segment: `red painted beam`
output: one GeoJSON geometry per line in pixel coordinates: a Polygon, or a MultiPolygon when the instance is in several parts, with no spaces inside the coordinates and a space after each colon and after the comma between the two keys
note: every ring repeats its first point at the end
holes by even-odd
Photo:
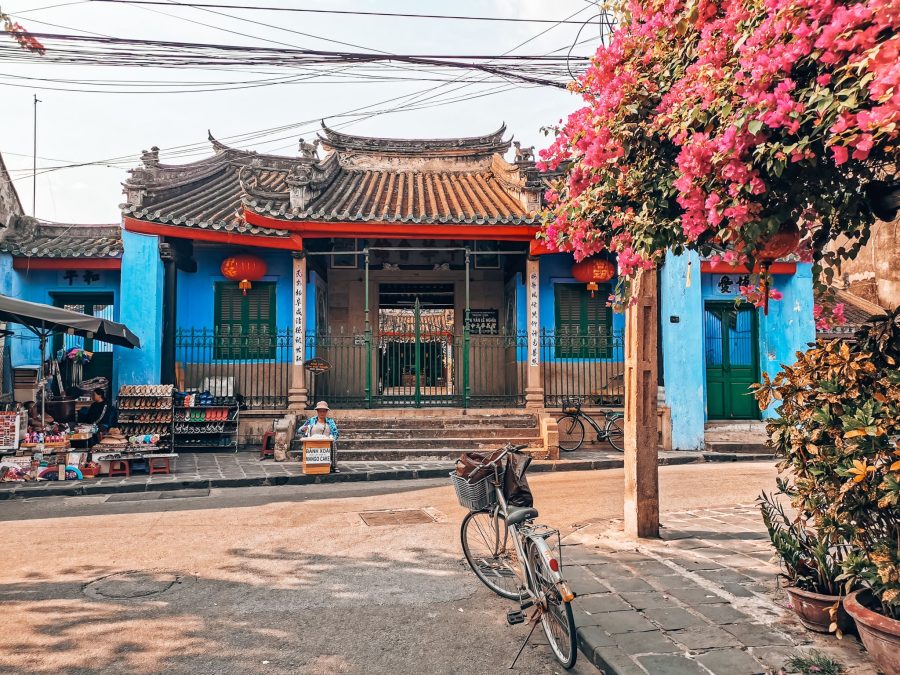
{"type": "Polygon", "coordinates": [[[235,245],[299,251],[303,249],[303,242],[301,237],[295,234],[291,234],[286,237],[277,237],[191,228],[172,226],[148,222],[126,217],[124,221],[124,226],[127,231],[136,233],[179,238],[235,245]]]}
{"type": "Polygon", "coordinates": [[[555,253],[558,252],[550,248],[544,240],[534,240],[530,241],[529,251],[529,255],[536,256],[555,253]]]}
{"type": "MultiPolygon", "coordinates": [[[[701,261],[701,272],[705,273],[728,274],[749,274],[749,268],[745,265],[733,266],[727,263],[723,262],[701,261]]],[[[769,270],[770,274],[792,274],[796,273],[797,264],[793,262],[776,262],[771,264],[769,270]]],[[[758,274],[762,271],[758,264],[754,268],[754,273],[758,274]]]]}
{"type": "Polygon", "coordinates": [[[13,269],[22,271],[37,270],[121,270],[121,259],[117,258],[42,258],[13,256],[13,269]]]}
{"type": "Polygon", "coordinates": [[[427,224],[384,222],[298,222],[265,216],[245,209],[243,214],[246,222],[257,226],[284,229],[300,233],[305,238],[330,238],[335,237],[358,238],[376,237],[385,238],[391,237],[442,240],[525,241],[532,241],[539,227],[530,225],[488,225],[427,224]]]}

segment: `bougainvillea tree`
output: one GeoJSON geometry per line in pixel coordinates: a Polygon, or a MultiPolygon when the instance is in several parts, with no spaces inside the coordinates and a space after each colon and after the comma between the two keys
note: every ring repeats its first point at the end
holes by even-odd
{"type": "Polygon", "coordinates": [[[0,10],[0,22],[3,26],[3,30],[9,34],[23,49],[43,55],[45,51],[43,44],[27,31],[22,25],[17,22],[13,21],[9,15],[0,10]]]}
{"type": "MultiPolygon", "coordinates": [[[[554,143],[541,153],[542,169],[566,169],[549,195],[543,234],[552,248],[573,251],[577,260],[606,249],[617,253],[621,274],[619,295],[625,297],[636,272],[659,263],[666,250],[692,250],[736,264],[757,262],[767,243],[790,227],[801,233],[793,252],[814,263],[826,282],[832,265],[857,254],[879,212],[878,198],[894,181],[900,126],[900,5],[894,0],[632,0],[620,9],[620,26],[609,45],[599,48],[586,72],[572,86],[586,104],[553,129],[554,143]],[[828,253],[825,244],[843,234],[847,243],[828,253]]],[[[748,296],[759,295],[754,287],[744,289],[748,296]]]]}

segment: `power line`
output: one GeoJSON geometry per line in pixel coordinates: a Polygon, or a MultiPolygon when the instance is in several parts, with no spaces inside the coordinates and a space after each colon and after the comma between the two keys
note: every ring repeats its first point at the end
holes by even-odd
{"type": "MultiPolygon", "coordinates": [[[[516,17],[499,17],[468,15],[449,15],[406,13],[318,9],[251,5],[235,5],[211,3],[185,2],[177,2],[181,6],[195,8],[212,8],[236,10],[270,11],[281,12],[325,14],[336,15],[371,16],[424,19],[461,20],[503,22],[544,23],[557,25],[564,24],[573,24],[578,25],[583,22],[566,20],[559,21],[552,19],[516,17]]],[[[134,5],[166,5],[170,3],[161,0],[90,0],[94,2],[134,5]]]]}

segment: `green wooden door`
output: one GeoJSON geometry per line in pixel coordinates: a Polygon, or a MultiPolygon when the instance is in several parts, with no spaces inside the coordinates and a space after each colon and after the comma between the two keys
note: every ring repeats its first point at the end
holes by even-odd
{"type": "Polygon", "coordinates": [[[705,341],[707,396],[707,411],[709,419],[758,419],[759,410],[749,389],[750,385],[758,381],[757,318],[755,307],[735,307],[734,303],[724,303],[707,303],[705,309],[705,341]]]}

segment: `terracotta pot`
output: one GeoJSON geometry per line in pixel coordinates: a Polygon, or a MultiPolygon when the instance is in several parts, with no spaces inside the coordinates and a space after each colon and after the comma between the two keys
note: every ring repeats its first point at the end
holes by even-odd
{"type": "MultiPolygon", "coordinates": [[[[828,633],[831,622],[830,608],[837,602],[841,601],[842,597],[815,593],[799,589],[795,587],[787,587],[786,590],[790,598],[792,607],[803,625],[814,632],[828,633]]],[[[842,602],[838,608],[837,621],[839,629],[844,633],[852,632],[853,622],[844,609],[842,602]]]]}
{"type": "Polygon", "coordinates": [[[879,668],[887,675],[900,675],[900,621],[892,619],[869,608],[877,605],[868,588],[855,592],[846,597],[844,602],[847,612],[854,620],[863,643],[871,657],[879,668]]]}

